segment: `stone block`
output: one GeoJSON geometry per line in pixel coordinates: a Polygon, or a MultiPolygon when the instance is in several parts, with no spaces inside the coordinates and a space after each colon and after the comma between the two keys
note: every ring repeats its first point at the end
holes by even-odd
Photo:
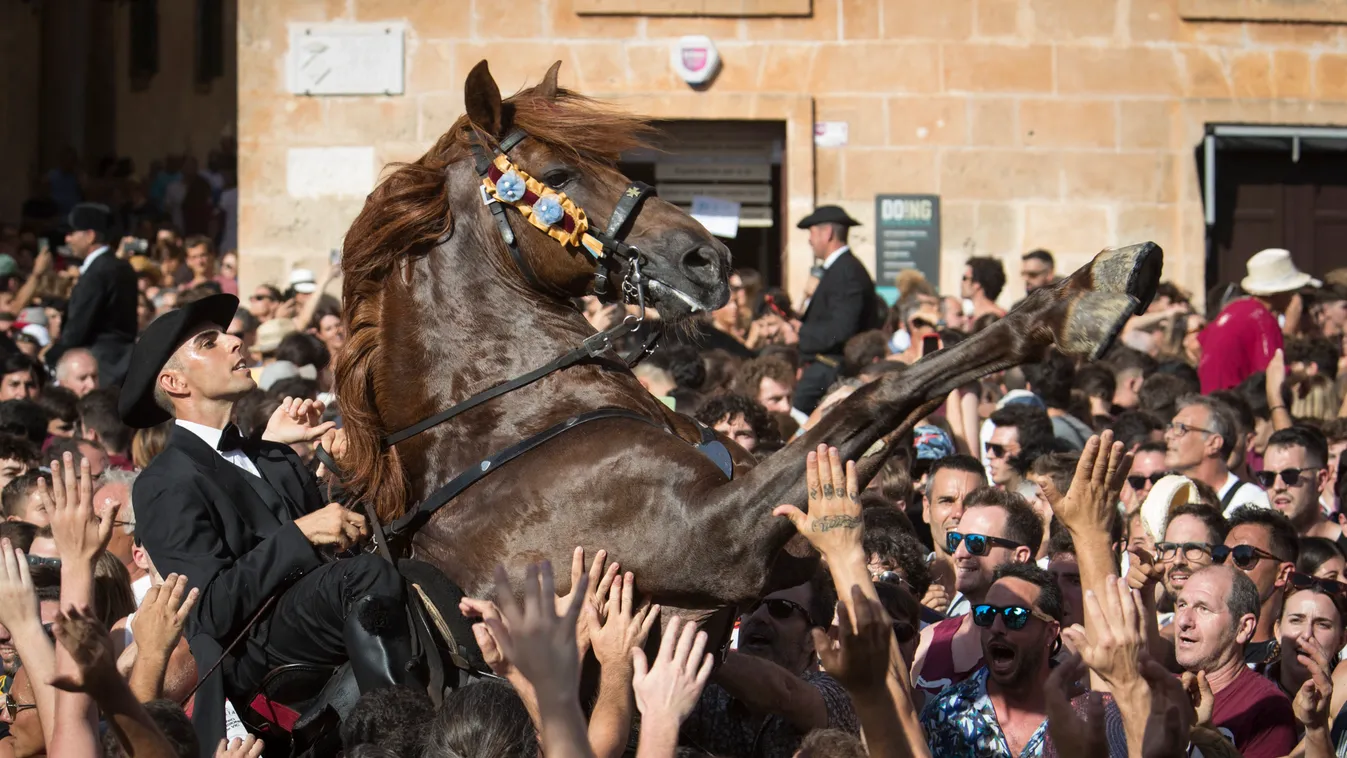
{"type": "Polygon", "coordinates": [[[1058,92],[1065,94],[1117,95],[1173,95],[1179,91],[1178,68],[1173,52],[1166,48],[1131,47],[1127,48],[1102,48],[1058,46],[1056,59],[1058,92]]]}
{"type": "Polygon", "coordinates": [[[1193,21],[1184,19],[1180,21],[1180,33],[1177,38],[1180,41],[1190,42],[1202,45],[1242,48],[1249,44],[1246,24],[1225,22],[1193,21]]]}
{"type": "MultiPolygon", "coordinates": [[[[974,237],[970,255],[990,255],[1001,257],[1019,250],[1022,246],[1023,207],[1019,203],[978,202],[977,207],[977,231],[974,237]]],[[[957,271],[962,274],[963,266],[961,261],[957,271]]],[[[957,282],[954,289],[947,291],[958,292],[957,282]]]]}
{"type": "Polygon", "coordinates": [[[744,35],[744,25],[748,22],[737,18],[724,18],[681,16],[653,16],[645,18],[645,38],[650,40],[673,39],[687,35],[707,35],[718,43],[722,41],[742,39],[744,35]]]}
{"type": "Polygon", "coordinates": [[[1136,153],[1080,152],[1060,155],[1064,196],[1073,199],[1151,203],[1174,202],[1177,192],[1172,173],[1174,160],[1170,154],[1152,152],[1136,153]]]}
{"type": "Polygon", "coordinates": [[[629,87],[635,91],[642,92],[687,90],[688,85],[679,78],[670,65],[668,43],[627,43],[625,47],[629,87]]]}
{"type": "MultiPolygon", "coordinates": [[[[409,30],[409,35],[422,40],[435,39],[466,39],[472,35],[473,8],[471,0],[458,0],[448,3],[409,2],[405,0],[354,0],[355,19],[361,22],[374,22],[396,20],[406,20],[409,30]]],[[[537,15],[535,10],[531,15],[537,15]]]]}
{"type": "MultiPolygon", "coordinates": [[[[614,92],[625,89],[627,80],[627,58],[622,46],[605,42],[577,42],[571,44],[573,64],[568,71],[575,81],[573,87],[579,91],[591,95],[614,92]]],[[[584,18],[602,18],[588,16],[584,18]]],[[[564,65],[563,74],[567,73],[564,65]]]]}
{"type": "Polygon", "coordinates": [[[1254,23],[1243,25],[1249,42],[1259,45],[1270,45],[1304,50],[1313,49],[1344,49],[1344,27],[1334,24],[1310,24],[1254,23]]]}
{"type": "Polygon", "coordinates": [[[1347,54],[1333,53],[1322,53],[1316,58],[1314,70],[1314,97],[1323,100],[1340,100],[1347,99],[1347,54]]]}
{"type": "Polygon", "coordinates": [[[1029,15],[1020,0],[976,0],[975,9],[975,34],[980,37],[1026,37],[1025,31],[1028,27],[1029,15]]]}
{"type": "MultiPolygon", "coordinates": [[[[815,101],[815,121],[842,121],[848,123],[848,139],[850,147],[881,147],[888,143],[885,99],[877,96],[849,96],[819,95],[815,101]]],[[[828,148],[819,148],[820,153],[828,148]]]]}
{"type": "MultiPolygon", "coordinates": [[[[765,43],[764,58],[759,80],[763,90],[786,90],[798,87],[799,83],[808,81],[819,46],[788,42],[765,43]]],[[[839,88],[834,87],[823,91],[835,91],[839,88]]]]}
{"type": "MultiPolygon", "coordinates": [[[[949,246],[955,243],[961,244],[966,240],[972,240],[980,227],[977,216],[978,203],[974,202],[955,200],[946,201],[942,200],[940,214],[942,245],[949,246]]],[[[941,292],[958,291],[945,289],[940,281],[931,283],[939,288],[941,292]]],[[[947,274],[946,266],[942,266],[941,279],[947,274]]]]}
{"type": "Polygon", "coordinates": [[[1055,42],[1060,42],[1083,39],[1111,38],[1115,36],[1117,0],[1028,0],[1028,9],[1033,19],[1035,38],[1055,42]]]}
{"type": "MultiPolygon", "coordinates": [[[[478,40],[515,39],[536,39],[542,36],[544,14],[539,7],[537,0],[473,0],[473,37],[478,40]]],[[[441,3],[428,3],[432,7],[444,8],[441,3]]],[[[416,5],[428,5],[419,1],[416,5]]]]}
{"type": "Polygon", "coordinates": [[[1186,24],[1179,16],[1173,0],[1131,0],[1127,20],[1129,38],[1134,41],[1160,42],[1182,38],[1186,24]]]}
{"type": "Polygon", "coordinates": [[[881,3],[876,0],[841,0],[841,10],[842,14],[840,31],[842,39],[874,39],[879,37],[883,31],[881,21],[881,3]]]}
{"type": "Polygon", "coordinates": [[[269,143],[255,144],[241,144],[238,155],[237,176],[240,193],[249,198],[261,198],[277,196],[284,197],[286,192],[287,148],[279,145],[269,143]]]}
{"type": "Polygon", "coordinates": [[[843,194],[852,199],[870,197],[873,203],[873,195],[881,193],[933,193],[937,191],[936,153],[926,149],[885,149],[843,148],[845,165],[844,172],[846,187],[843,194]]]}
{"type": "Polygon", "coordinates": [[[433,145],[421,141],[409,142],[390,142],[379,143],[375,149],[376,184],[387,178],[400,167],[395,164],[410,163],[420,160],[433,145]]]}
{"type": "Polygon", "coordinates": [[[462,92],[426,94],[419,97],[418,130],[418,141],[427,145],[432,144],[451,128],[457,119],[465,113],[464,98],[462,92]]]}
{"type": "Polygon", "coordinates": [[[1183,64],[1183,92],[1187,97],[1206,98],[1227,98],[1233,95],[1233,87],[1218,53],[1206,48],[1182,48],[1180,53],[1183,64]]]}
{"type": "Polygon", "coordinates": [[[1253,51],[1237,51],[1232,53],[1230,67],[1230,76],[1234,94],[1238,98],[1266,98],[1272,96],[1274,85],[1272,81],[1272,57],[1267,51],[1255,50],[1253,51]]]}
{"type": "MultiPolygon", "coordinates": [[[[746,19],[745,36],[751,40],[785,40],[820,41],[825,42],[841,39],[838,12],[842,0],[812,0],[812,13],[806,16],[787,16],[746,19]]],[[[860,2],[873,2],[876,0],[860,0],[860,2]]]]}
{"type": "Polygon", "coordinates": [[[965,150],[948,150],[942,153],[941,164],[940,191],[942,195],[967,199],[1014,200],[1033,198],[1058,198],[1060,194],[1058,174],[1058,157],[1055,153],[1012,150],[969,149],[965,150]]]}
{"type": "Polygon", "coordinates": [[[1117,215],[1115,237],[1107,242],[1111,245],[1124,245],[1148,241],[1153,241],[1169,252],[1178,241],[1177,228],[1179,206],[1174,205],[1126,204],[1117,208],[1117,215]]]}
{"type": "Polygon", "coordinates": [[[969,138],[971,145],[984,146],[1006,147],[1020,144],[1020,132],[1018,124],[1018,107],[1016,101],[1010,99],[974,97],[968,100],[969,128],[969,138]]]}
{"type": "Polygon", "coordinates": [[[844,150],[839,148],[818,148],[815,152],[814,158],[815,164],[815,194],[820,203],[837,201],[845,198],[846,185],[844,174],[844,150]]]}
{"type": "Polygon", "coordinates": [[[325,128],[319,137],[321,141],[333,144],[369,144],[383,140],[402,141],[416,140],[418,132],[418,106],[415,98],[404,96],[389,97],[335,97],[326,99],[326,119],[325,128]]]}
{"type": "Polygon", "coordinates": [[[1271,81],[1274,97],[1283,98],[1310,98],[1313,93],[1310,58],[1308,54],[1300,50],[1277,50],[1272,53],[1272,68],[1271,81]]]}
{"type": "Polygon", "coordinates": [[[1023,144],[1027,146],[1077,147],[1111,148],[1117,145],[1117,101],[1108,100],[1024,99],[1020,102],[1019,121],[1023,144]]]}
{"type": "MultiPolygon", "coordinates": [[[[759,87],[759,80],[766,52],[763,46],[747,43],[731,43],[718,46],[722,62],[721,70],[711,86],[724,91],[756,91],[759,87]]],[[[782,87],[780,82],[767,82],[766,89],[790,89],[790,87],[782,87]]]]}
{"type": "Polygon", "coordinates": [[[888,104],[888,142],[892,145],[968,145],[968,105],[966,97],[919,96],[890,98],[888,104]]]}
{"type": "Polygon", "coordinates": [[[1053,51],[1049,45],[1009,45],[990,43],[946,44],[943,49],[943,82],[946,91],[980,92],[1051,92],[1053,88],[1053,51]]]}
{"type": "Polygon", "coordinates": [[[325,114],[323,98],[285,95],[274,95],[270,97],[243,97],[239,99],[238,121],[241,135],[254,135],[279,143],[311,143],[325,140],[325,114]]]}
{"type": "Polygon", "coordinates": [[[925,0],[882,0],[883,18],[883,36],[892,39],[928,39],[964,41],[973,35],[974,0],[942,0],[937,9],[925,0]]]}
{"type": "MultiPolygon", "coordinates": [[[[478,42],[458,42],[453,45],[454,70],[465,77],[479,61],[488,60],[489,69],[503,96],[508,97],[523,89],[538,84],[552,64],[559,60],[563,62],[560,77],[566,82],[574,69],[570,47],[560,43],[540,40],[535,42],[516,46],[514,55],[504,56],[496,45],[478,42]]],[[[667,53],[664,61],[667,69],[667,53]]]]}
{"type": "Polygon", "coordinates": [[[940,85],[939,65],[940,53],[937,45],[928,43],[878,43],[858,42],[843,44],[825,44],[818,47],[806,88],[813,92],[878,92],[882,93],[905,92],[936,92],[940,85]]]}
{"type": "Polygon", "coordinates": [[[602,38],[614,41],[636,38],[640,35],[640,17],[634,16],[602,15],[580,15],[576,13],[575,0],[551,0],[546,4],[547,12],[547,32],[553,39],[562,38],[602,38]]]}
{"type": "Polygon", "coordinates": [[[1029,248],[1045,248],[1064,258],[1073,254],[1094,253],[1108,245],[1112,237],[1107,208],[1100,206],[1071,203],[1029,203],[1025,208],[1023,247],[1029,248]]]}
{"type": "Polygon", "coordinates": [[[440,40],[420,40],[409,45],[408,63],[406,69],[406,93],[424,93],[456,90],[461,94],[468,71],[455,71],[455,58],[452,43],[440,40]]]}
{"type": "Polygon", "coordinates": [[[1175,147],[1178,133],[1178,105],[1175,101],[1152,100],[1129,100],[1119,102],[1120,127],[1119,131],[1120,141],[1119,147],[1123,149],[1162,149],[1175,147]]]}

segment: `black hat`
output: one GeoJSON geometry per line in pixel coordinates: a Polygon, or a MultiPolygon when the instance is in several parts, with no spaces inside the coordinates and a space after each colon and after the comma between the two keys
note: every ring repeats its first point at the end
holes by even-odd
{"type": "Polygon", "coordinates": [[[800,221],[796,227],[800,229],[807,229],[816,225],[828,223],[849,227],[862,225],[860,222],[850,217],[841,207],[833,205],[827,205],[819,207],[812,213],[800,221]]]}
{"type": "Polygon", "coordinates": [[[67,224],[71,231],[93,231],[101,233],[105,233],[110,229],[112,218],[110,209],[105,205],[97,203],[79,203],[74,206],[68,215],[67,224]]]}
{"type": "Polygon", "coordinates": [[[134,428],[148,428],[169,420],[171,416],[154,402],[154,391],[160,371],[185,340],[196,333],[204,325],[216,325],[222,330],[227,329],[239,306],[239,299],[235,295],[218,294],[206,297],[169,312],[158,318],[147,327],[133,348],[129,369],[119,397],[118,412],[123,422],[134,428]]]}

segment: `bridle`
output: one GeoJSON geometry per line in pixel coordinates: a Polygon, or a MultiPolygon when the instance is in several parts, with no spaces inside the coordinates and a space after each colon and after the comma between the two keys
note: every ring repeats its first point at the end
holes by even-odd
{"type": "Polygon", "coordinates": [[[624,241],[646,198],[656,193],[652,187],[640,181],[630,182],[620,197],[603,232],[590,229],[589,215],[562,192],[549,188],[515,165],[507,153],[529,136],[524,130],[516,128],[504,137],[492,153],[475,134],[471,142],[477,172],[481,179],[479,190],[484,204],[490,208],[498,230],[519,270],[534,288],[545,291],[550,289],[541,283],[522,253],[506,213],[506,207],[513,207],[528,222],[565,246],[582,250],[595,266],[593,295],[605,296],[618,258],[628,265],[622,286],[622,300],[640,305],[636,323],[637,327],[644,311],[645,282],[640,271],[642,252],[624,241]]]}

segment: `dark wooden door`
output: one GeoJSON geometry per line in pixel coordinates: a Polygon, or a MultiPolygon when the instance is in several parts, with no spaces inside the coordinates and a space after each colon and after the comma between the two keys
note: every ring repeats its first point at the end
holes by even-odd
{"type": "Polygon", "coordinates": [[[1293,162],[1288,151],[1219,151],[1217,163],[1217,218],[1213,233],[1213,254],[1208,263],[1208,287],[1239,281],[1246,273],[1245,263],[1250,256],[1266,247],[1281,247],[1290,250],[1297,267],[1319,277],[1333,268],[1347,265],[1347,155],[1324,152],[1302,152],[1300,162],[1293,162]]]}

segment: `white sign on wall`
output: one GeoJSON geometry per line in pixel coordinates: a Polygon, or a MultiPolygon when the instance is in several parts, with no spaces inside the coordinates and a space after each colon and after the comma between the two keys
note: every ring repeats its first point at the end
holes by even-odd
{"type": "Polygon", "coordinates": [[[691,215],[712,234],[719,237],[730,239],[736,238],[740,219],[740,204],[729,200],[699,195],[692,198],[691,215]]]}
{"type": "Polygon", "coordinates": [[[814,137],[816,146],[823,147],[837,147],[846,146],[849,141],[849,123],[844,121],[822,121],[815,123],[814,137]]]}
{"type": "Polygon", "coordinates": [[[374,148],[369,146],[342,147],[314,147],[292,148],[287,151],[287,193],[294,198],[310,198],[340,196],[364,196],[372,190],[376,179],[375,158],[374,148]]]}
{"type": "Polygon", "coordinates": [[[404,90],[404,47],[405,27],[400,23],[383,23],[365,24],[343,23],[339,24],[290,24],[289,29],[289,48],[287,56],[287,88],[290,93],[300,95],[401,95],[404,90]]]}

